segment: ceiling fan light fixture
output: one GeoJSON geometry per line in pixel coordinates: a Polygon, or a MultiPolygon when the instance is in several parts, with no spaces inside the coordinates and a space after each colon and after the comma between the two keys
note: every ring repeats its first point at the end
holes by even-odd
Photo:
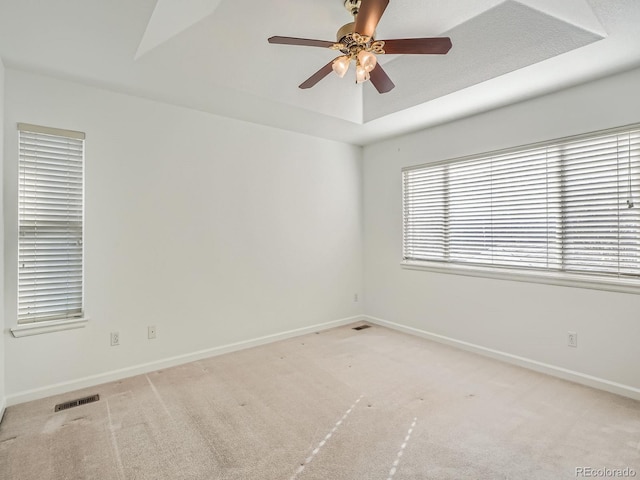
{"type": "Polygon", "coordinates": [[[370,72],[376,67],[377,63],[377,59],[375,55],[370,52],[365,50],[361,50],[357,55],[358,60],[360,65],[367,71],[365,72],[370,72]]]}
{"type": "Polygon", "coordinates": [[[369,72],[361,65],[358,63],[356,67],[356,83],[361,83],[365,82],[369,80],[370,76],[369,72]]]}
{"type": "Polygon", "coordinates": [[[333,61],[332,68],[335,73],[341,78],[344,77],[349,68],[350,62],[350,58],[347,56],[342,56],[337,58],[333,61]]]}

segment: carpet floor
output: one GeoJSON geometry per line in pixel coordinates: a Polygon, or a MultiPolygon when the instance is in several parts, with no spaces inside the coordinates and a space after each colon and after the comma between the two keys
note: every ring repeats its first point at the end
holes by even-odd
{"type": "Polygon", "coordinates": [[[377,326],[358,331],[346,326],[211,358],[62,395],[9,407],[0,428],[0,478],[10,480],[133,479],[292,480],[566,479],[588,472],[615,474],[615,469],[633,469],[640,479],[640,402],[603,392],[377,326]],[[56,403],[96,393],[100,395],[99,401],[54,413],[56,403]]]}

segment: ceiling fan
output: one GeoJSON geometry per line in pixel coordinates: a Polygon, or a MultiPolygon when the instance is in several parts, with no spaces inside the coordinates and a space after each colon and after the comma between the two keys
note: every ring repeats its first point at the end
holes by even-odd
{"type": "Polygon", "coordinates": [[[356,64],[356,82],[361,83],[370,80],[379,93],[386,93],[393,89],[395,85],[377,61],[376,55],[383,54],[445,54],[453,47],[449,37],[378,40],[374,39],[375,30],[390,0],[345,0],[344,5],[356,20],[343,26],[337,31],[337,42],[278,36],[269,37],[268,42],[274,44],[294,45],[324,47],[339,51],[343,54],[331,61],[302,83],[298,88],[305,89],[313,87],[333,70],[339,77],[344,77],[352,61],[356,64]]]}

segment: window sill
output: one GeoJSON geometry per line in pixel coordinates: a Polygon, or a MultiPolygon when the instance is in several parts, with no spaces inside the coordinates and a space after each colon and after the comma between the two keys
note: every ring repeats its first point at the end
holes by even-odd
{"type": "Polygon", "coordinates": [[[20,324],[10,329],[13,337],[18,338],[66,330],[84,328],[88,320],[87,317],[75,319],[36,322],[25,324],[20,324]]]}
{"type": "Polygon", "coordinates": [[[515,281],[535,283],[618,292],[633,294],[640,294],[640,280],[599,277],[586,275],[550,272],[542,272],[474,266],[405,260],[401,262],[402,268],[413,270],[421,270],[439,273],[452,274],[515,281]]]}

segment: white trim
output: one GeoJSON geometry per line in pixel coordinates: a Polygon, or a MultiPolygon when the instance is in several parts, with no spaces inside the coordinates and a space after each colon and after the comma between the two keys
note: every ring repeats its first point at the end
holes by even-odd
{"type": "Polygon", "coordinates": [[[403,268],[413,270],[420,270],[448,274],[452,274],[514,281],[546,284],[569,287],[584,288],[633,294],[640,294],[640,281],[633,279],[611,278],[595,276],[555,272],[528,270],[522,270],[484,266],[463,265],[448,263],[406,260],[400,262],[403,268]]]}
{"type": "Polygon", "coordinates": [[[5,415],[7,404],[6,398],[0,398],[0,426],[5,415]]]}
{"type": "Polygon", "coordinates": [[[18,123],[17,126],[18,130],[27,132],[43,134],[47,135],[60,136],[77,139],[83,140],[87,137],[84,132],[42,126],[23,123],[18,123]]]}
{"type": "Polygon", "coordinates": [[[84,328],[89,319],[86,317],[76,319],[71,319],[48,321],[44,321],[20,324],[10,329],[13,337],[17,338],[54,332],[80,328],[84,328]]]}
{"type": "Polygon", "coordinates": [[[583,385],[631,398],[640,401],[640,388],[629,386],[545,363],[477,345],[412,327],[406,326],[368,315],[363,315],[366,321],[395,330],[431,340],[502,361],[583,385]]]}
{"type": "Polygon", "coordinates": [[[337,320],[305,327],[234,343],[215,347],[120,369],[89,376],[69,381],[7,395],[6,400],[7,407],[21,403],[98,385],[108,382],[114,381],[129,377],[179,365],[206,358],[246,349],[294,337],[349,324],[363,320],[362,314],[337,320]]]}

